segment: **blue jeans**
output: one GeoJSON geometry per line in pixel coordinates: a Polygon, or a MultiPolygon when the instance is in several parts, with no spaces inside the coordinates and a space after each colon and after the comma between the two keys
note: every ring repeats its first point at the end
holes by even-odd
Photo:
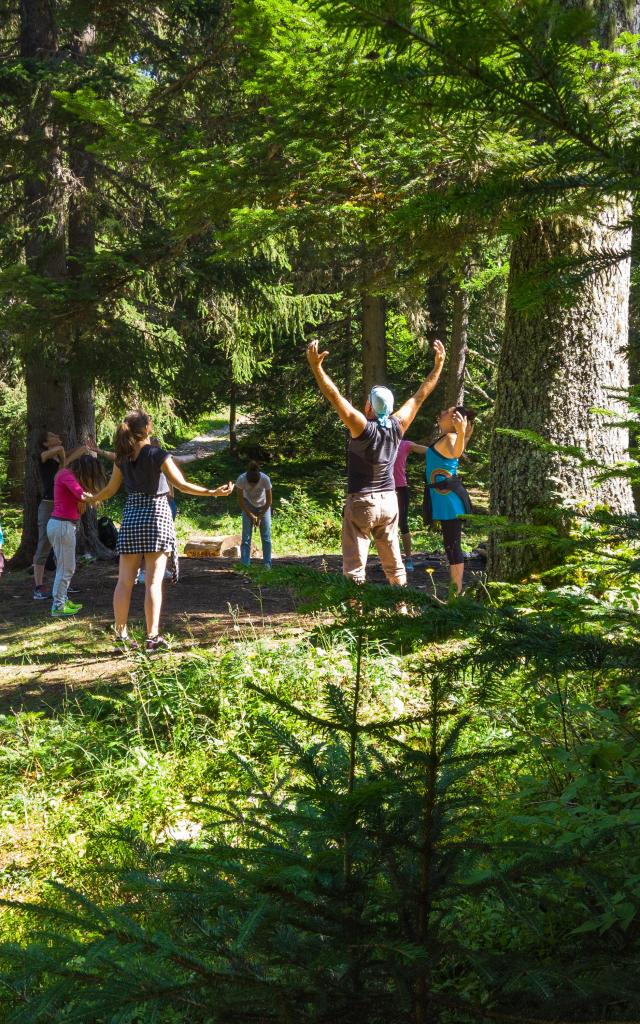
{"type": "MultiPolygon", "coordinates": [[[[271,539],[271,507],[265,513],[260,522],[260,531],[262,546],[263,561],[265,566],[271,567],[272,548],[271,539]]],[[[250,565],[251,548],[251,544],[253,529],[253,522],[249,515],[243,510],[242,517],[241,562],[245,565],[250,565]]]]}

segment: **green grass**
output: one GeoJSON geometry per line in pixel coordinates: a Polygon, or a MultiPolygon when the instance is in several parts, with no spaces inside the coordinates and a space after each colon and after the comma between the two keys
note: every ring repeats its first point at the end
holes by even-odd
{"type": "MultiPolygon", "coordinates": [[[[91,690],[40,712],[19,711],[0,717],[0,787],[4,795],[0,825],[0,894],[21,899],[42,895],[46,881],[55,878],[100,898],[105,884],[97,863],[125,864],[129,850],[121,835],[129,831],[159,846],[185,835],[196,837],[228,782],[237,776],[237,757],[249,758],[265,777],[272,779],[281,767],[281,755],[260,722],[265,708],[259,696],[246,688],[247,681],[267,684],[274,693],[309,707],[318,707],[323,686],[353,674],[353,648],[349,641],[331,641],[324,650],[309,641],[259,640],[248,636],[178,661],[170,656],[152,663],[141,655],[127,682],[91,690]]],[[[401,678],[400,659],[372,662],[366,689],[367,700],[389,712],[397,705],[401,678]]],[[[0,938],[15,938],[16,917],[6,914],[0,926],[0,938]]]]}

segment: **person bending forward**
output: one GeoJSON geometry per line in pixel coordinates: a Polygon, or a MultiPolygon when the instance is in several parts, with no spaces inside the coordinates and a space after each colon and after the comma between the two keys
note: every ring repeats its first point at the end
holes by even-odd
{"type": "Polygon", "coordinates": [[[373,538],[385,575],[391,585],[406,586],[406,572],[401,558],[398,534],[398,506],[393,473],[393,468],[400,442],[426,398],[432,393],[439,379],[445,359],[445,349],[440,341],[434,343],[435,366],[433,370],[415,393],[394,413],[394,396],[385,386],[372,388],[363,413],[356,409],[340,392],[322,366],[329,351],[319,352],[317,341],[312,341],[307,348],[307,359],[321,392],[333,407],[349,432],[348,461],[348,492],[344,508],[342,534],[343,574],[357,583],[365,582],[367,560],[370,544],[373,538]]]}

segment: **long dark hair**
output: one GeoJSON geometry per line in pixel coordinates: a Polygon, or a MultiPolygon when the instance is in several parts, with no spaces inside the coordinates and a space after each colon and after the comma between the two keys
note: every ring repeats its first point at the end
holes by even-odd
{"type": "Polygon", "coordinates": [[[74,475],[82,487],[84,491],[94,494],[103,489],[106,484],[106,481],[102,467],[97,459],[88,454],[84,454],[71,462],[68,467],[74,475]]]}
{"type": "Polygon", "coordinates": [[[115,442],[116,462],[126,461],[133,458],[137,444],[146,439],[151,417],[145,411],[138,409],[127,414],[117,429],[115,442]]]}
{"type": "Polygon", "coordinates": [[[460,413],[463,417],[467,418],[468,422],[473,423],[477,415],[476,411],[468,407],[462,405],[456,407],[456,411],[460,413]]]}

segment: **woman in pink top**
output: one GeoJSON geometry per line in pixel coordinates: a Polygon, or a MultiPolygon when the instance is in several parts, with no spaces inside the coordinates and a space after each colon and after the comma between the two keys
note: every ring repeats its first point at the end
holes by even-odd
{"type": "Polygon", "coordinates": [[[405,567],[407,571],[414,571],[412,556],[411,534],[408,523],[409,497],[409,490],[406,472],[406,465],[409,454],[413,452],[418,454],[425,455],[426,447],[403,438],[400,443],[394,465],[393,472],[399,512],[399,528],[402,539],[405,556],[405,567]]]}
{"type": "Polygon", "coordinates": [[[64,617],[77,614],[82,606],[68,601],[67,593],[76,565],[76,534],[78,522],[84,509],[84,503],[93,500],[93,491],[100,489],[100,471],[95,456],[83,455],[70,464],[74,469],[62,467],[55,476],[53,490],[53,511],[47,525],[47,536],[53,548],[56,560],[56,571],[52,592],[53,601],[51,614],[55,617],[64,617]]]}

